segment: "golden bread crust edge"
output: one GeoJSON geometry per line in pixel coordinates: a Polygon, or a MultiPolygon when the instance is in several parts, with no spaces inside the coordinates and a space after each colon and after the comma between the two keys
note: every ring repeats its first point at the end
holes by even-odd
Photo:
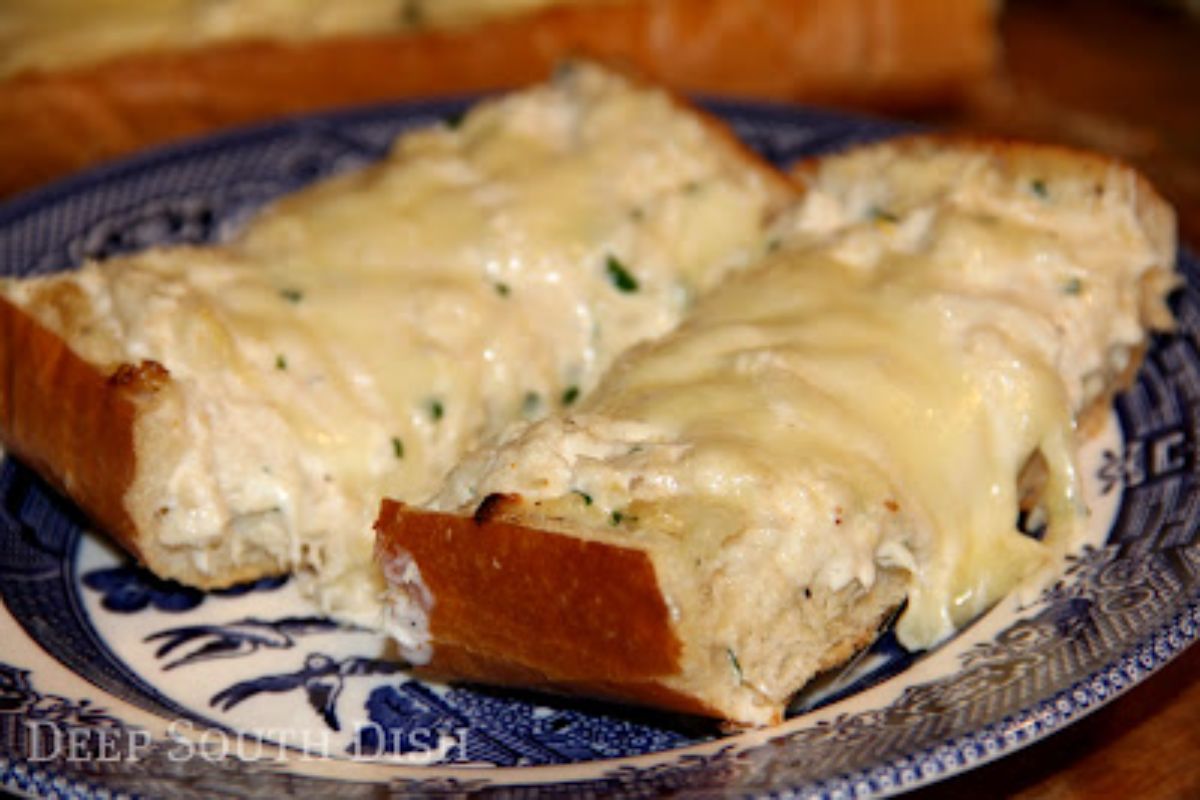
{"type": "Polygon", "coordinates": [[[516,665],[506,656],[479,651],[463,645],[439,643],[436,648],[434,661],[429,665],[414,668],[414,672],[427,677],[535,690],[607,700],[711,718],[720,718],[722,714],[697,698],[653,680],[615,678],[607,680],[580,681],[554,677],[553,668],[548,671],[516,665]]]}
{"type": "Polygon", "coordinates": [[[790,100],[906,106],[936,103],[961,94],[965,87],[992,69],[998,57],[994,4],[989,0],[651,0],[647,2],[562,6],[460,30],[404,35],[343,36],[298,43],[251,41],[214,45],[199,50],[138,53],[86,67],[50,72],[27,71],[0,82],[0,195],[26,188],[94,163],[152,145],[227,126],[323,108],[407,98],[509,88],[538,80],[565,56],[584,56],[624,65],[676,90],[790,100]]]}
{"type": "Polygon", "coordinates": [[[106,374],[74,353],[62,339],[0,295],[0,433],[5,447],[76,503],[132,553],[141,557],[144,547],[138,531],[122,501],[135,472],[134,427],[141,401],[161,388],[162,382],[168,379],[163,369],[151,362],[106,374]]]}
{"type": "Polygon", "coordinates": [[[80,357],[64,339],[0,294],[0,440],[4,447],[80,508],[96,524],[154,574],[203,589],[217,589],[280,572],[276,564],[246,563],[213,573],[194,568],[185,548],[172,548],[159,542],[130,506],[130,497],[141,467],[139,436],[147,415],[175,389],[169,371],[157,362],[118,363],[110,369],[80,357]]]}
{"type": "Polygon", "coordinates": [[[643,551],[591,541],[503,521],[504,505],[519,506],[519,498],[493,498],[473,517],[425,511],[384,499],[376,525],[378,560],[411,559],[420,569],[422,583],[434,599],[428,624],[434,644],[432,660],[415,671],[428,676],[581,695],[717,718],[722,714],[699,699],[664,682],[679,672],[682,644],[677,637],[651,561],[643,551]]]}
{"type": "MultiPolygon", "coordinates": [[[[424,511],[384,499],[377,522],[377,557],[383,564],[398,557],[411,558],[420,569],[422,583],[435,600],[429,610],[431,630],[438,642],[470,652],[481,661],[498,657],[522,674],[538,674],[552,682],[610,684],[646,682],[678,672],[682,647],[672,626],[670,611],[660,591],[652,562],[645,552],[548,532],[503,520],[499,502],[486,502],[474,517],[424,511]]],[[[430,668],[438,670],[439,645],[430,668]]]]}
{"type": "MultiPolygon", "coordinates": [[[[524,505],[520,497],[493,495],[482,502],[473,517],[420,510],[392,500],[383,500],[376,525],[378,561],[415,564],[432,603],[428,610],[433,659],[414,670],[430,677],[579,695],[718,719],[730,719],[730,710],[721,708],[717,695],[705,698],[707,687],[690,685],[683,677],[682,645],[649,555],[638,548],[581,539],[566,533],[519,524],[524,505]]],[[[859,598],[842,633],[829,640],[816,665],[817,672],[836,668],[874,640],[880,626],[903,601],[906,584],[897,570],[881,570],[877,582],[859,598]]],[[[760,697],[756,724],[776,724],[783,719],[786,703],[760,697]]]]}

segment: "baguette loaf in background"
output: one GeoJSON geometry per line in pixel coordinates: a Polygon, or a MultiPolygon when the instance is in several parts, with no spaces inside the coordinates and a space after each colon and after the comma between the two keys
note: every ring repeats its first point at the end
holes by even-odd
{"type": "Polygon", "coordinates": [[[590,56],[626,66],[677,91],[888,108],[908,108],[950,102],[995,66],[997,49],[994,0],[459,0],[323,3],[306,10],[275,3],[168,0],[143,7],[78,0],[14,0],[0,10],[0,72],[0,196],[142,147],[239,123],[334,106],[511,87],[539,80],[564,56],[590,56]]]}
{"type": "Polygon", "coordinates": [[[1162,299],[1174,280],[1173,213],[1136,172],[1107,159],[1050,147],[931,138],[887,142],[816,160],[798,170],[808,193],[777,231],[779,247],[758,266],[733,276],[698,303],[673,333],[621,356],[593,392],[577,407],[510,431],[460,464],[427,510],[386,501],[377,522],[378,555],[391,586],[391,629],[409,660],[434,675],[602,696],[754,724],[778,722],[797,689],[874,638],[879,623],[905,602],[895,632],[910,649],[932,646],[985,610],[1023,579],[1054,563],[1073,544],[1083,513],[1075,465],[1076,423],[1130,373],[1151,328],[1171,325],[1162,299]],[[1017,530],[1022,474],[1032,462],[1041,466],[1037,506],[1047,525],[1041,540],[1017,530]]]}
{"type": "Polygon", "coordinates": [[[270,208],[223,246],[161,248],[46,276],[0,280],[0,442],[61,488],[157,575],[207,589],[292,570],[325,610],[370,625],[378,619],[380,589],[371,525],[383,495],[423,500],[466,450],[514,420],[541,416],[587,392],[618,352],[672,328],[690,301],[764,252],[769,222],[795,198],[790,182],[743,149],[721,124],[650,88],[589,64],[561,68],[551,83],[481,104],[460,122],[404,134],[384,163],[308,188],[270,208]]]}

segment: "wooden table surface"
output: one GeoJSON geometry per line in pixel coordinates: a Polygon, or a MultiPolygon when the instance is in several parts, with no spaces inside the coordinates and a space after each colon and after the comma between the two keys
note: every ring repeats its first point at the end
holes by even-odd
{"type": "MultiPolygon", "coordinates": [[[[1200,21],[1151,3],[1110,0],[1009,0],[1002,23],[1006,52],[1004,73],[979,92],[962,112],[928,118],[953,127],[1081,145],[1122,156],[1144,170],[1178,210],[1182,235],[1194,252],[1200,250],[1200,21]]],[[[1005,798],[1065,800],[1079,798],[1137,798],[1141,800],[1200,798],[1200,646],[1194,646],[1126,695],[1070,727],[1018,753],[915,794],[940,800],[1005,798]]]]}

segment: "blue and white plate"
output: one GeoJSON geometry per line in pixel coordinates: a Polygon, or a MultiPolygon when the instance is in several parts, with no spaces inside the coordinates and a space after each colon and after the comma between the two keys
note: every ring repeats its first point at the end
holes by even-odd
{"type": "MultiPolygon", "coordinates": [[[[1185,255],[1178,265],[1187,282],[1174,299],[1180,330],[1154,341],[1137,384],[1118,400],[1109,428],[1083,455],[1093,521],[1091,541],[1048,587],[1019,591],[932,654],[909,655],[886,635],[851,667],[797,698],[790,720],[772,729],[727,736],[697,720],[473,687],[436,685],[412,679],[391,661],[380,638],[318,616],[284,579],[205,594],[153,579],[90,530],[81,514],[11,458],[0,469],[0,788],[53,797],[263,797],[334,794],[346,799],[391,794],[486,792],[591,796],[619,791],[652,797],[669,791],[787,793],[823,798],[880,796],[933,781],[1011,752],[1069,724],[1147,677],[1196,638],[1200,614],[1200,485],[1195,472],[1200,404],[1200,263],[1185,255]]],[[[0,207],[0,273],[28,275],[165,242],[217,241],[269,200],[331,173],[360,166],[382,155],[397,132],[461,112],[464,103],[447,101],[320,115],[201,140],[69,180],[0,207]]],[[[896,134],[890,125],[790,108],[713,103],[749,144],[780,164],[853,142],[896,134]]]]}

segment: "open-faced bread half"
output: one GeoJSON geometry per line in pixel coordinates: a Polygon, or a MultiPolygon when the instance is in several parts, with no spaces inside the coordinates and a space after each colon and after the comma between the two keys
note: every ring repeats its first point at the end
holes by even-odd
{"type": "Polygon", "coordinates": [[[881,621],[905,602],[895,630],[902,644],[922,649],[943,639],[1068,548],[1083,512],[1074,463],[1077,422],[1129,375],[1150,328],[1170,325],[1163,298],[1173,279],[1173,213],[1137,173],[1104,158],[1041,146],[919,137],[853,149],[800,167],[807,196],[778,227],[774,253],[700,299],[676,331],[621,356],[587,399],[566,412],[512,430],[459,465],[427,510],[387,501],[377,523],[379,556],[391,586],[391,627],[407,658],[434,674],[599,695],[758,725],[779,720],[796,689],[873,638],[881,621]],[[1035,515],[1046,523],[1039,539],[1018,530],[1022,474],[1037,474],[1035,515]]]}
{"type": "Polygon", "coordinates": [[[67,272],[0,281],[0,436],[5,447],[40,470],[159,576],[206,588],[296,569],[327,610],[370,620],[379,596],[371,527],[381,496],[424,499],[467,449],[516,419],[539,417],[587,392],[617,352],[673,328],[692,297],[764,252],[770,219],[795,197],[789,180],[741,148],[721,124],[656,90],[588,64],[564,66],[549,84],[482,104],[460,121],[404,134],[384,163],[310,188],[273,206],[222,246],[158,248],[67,272]]]}
{"type": "Polygon", "coordinates": [[[681,91],[895,107],[937,103],[955,98],[993,68],[998,54],[994,0],[338,0],[221,0],[8,0],[0,5],[0,195],[138,148],[231,124],[347,104],[515,87],[539,80],[563,57],[586,56],[627,65],[651,79],[681,91]]]}

